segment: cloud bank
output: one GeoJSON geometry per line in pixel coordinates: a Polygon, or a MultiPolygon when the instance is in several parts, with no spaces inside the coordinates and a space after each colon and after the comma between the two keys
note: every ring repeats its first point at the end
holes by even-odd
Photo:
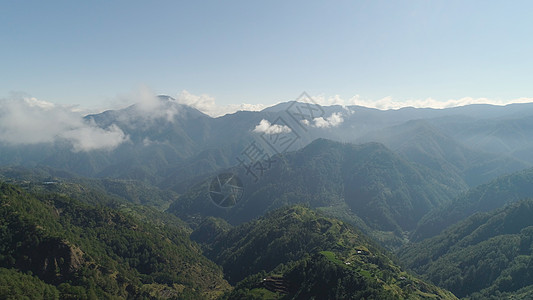
{"type": "Polygon", "coordinates": [[[61,106],[48,102],[29,97],[19,97],[10,99],[0,99],[0,142],[12,145],[17,145],[47,143],[52,143],[58,141],[66,141],[70,143],[73,151],[112,150],[122,143],[128,140],[128,138],[121,129],[116,126],[111,126],[105,129],[98,127],[93,123],[86,122],[79,113],[75,112],[72,108],[61,106]]]}
{"type": "Polygon", "coordinates": [[[284,133],[289,133],[292,131],[291,130],[288,126],[275,124],[271,124],[268,120],[262,119],[259,124],[255,127],[253,131],[255,132],[268,134],[268,135],[284,133]]]}
{"type": "Polygon", "coordinates": [[[465,97],[458,99],[451,99],[444,101],[437,100],[432,98],[420,99],[411,99],[403,101],[394,100],[392,97],[388,96],[377,101],[368,101],[357,99],[357,105],[358,105],[380,109],[397,109],[405,107],[426,108],[433,108],[440,109],[463,106],[475,104],[488,104],[501,106],[516,103],[528,103],[533,102],[533,98],[522,98],[507,100],[484,98],[479,98],[465,97]]]}
{"type": "Polygon", "coordinates": [[[327,97],[323,95],[313,97],[313,99],[316,103],[324,106],[339,105],[344,107],[355,105],[383,110],[394,109],[398,109],[406,107],[423,108],[431,108],[440,109],[463,106],[475,104],[488,104],[501,106],[516,103],[529,103],[533,102],[533,98],[524,97],[520,98],[507,100],[501,99],[480,98],[466,97],[455,99],[449,99],[444,101],[435,99],[430,97],[425,99],[416,99],[398,100],[390,96],[385,97],[378,100],[362,99],[360,95],[356,95],[346,99],[338,95],[327,97]]]}
{"type": "MultiPolygon", "coordinates": [[[[484,98],[479,98],[465,97],[458,99],[451,99],[444,101],[435,99],[430,97],[425,99],[419,99],[397,100],[390,96],[385,97],[378,100],[364,99],[358,94],[349,98],[344,98],[339,95],[327,96],[319,95],[312,97],[313,101],[320,105],[325,106],[339,105],[345,108],[354,105],[361,106],[383,110],[394,109],[399,109],[404,107],[427,108],[434,108],[438,109],[477,104],[507,105],[513,103],[526,103],[533,102],[533,98],[522,98],[507,100],[484,98]]],[[[241,104],[217,105],[214,97],[205,94],[195,95],[183,89],[176,97],[176,102],[182,104],[193,107],[206,114],[212,117],[217,117],[232,113],[239,111],[260,111],[268,107],[278,104],[280,102],[270,105],[242,103],[241,104]]],[[[151,92],[142,92],[135,98],[137,102],[143,103],[145,110],[159,112],[163,108],[151,105],[149,99],[155,97],[155,94],[151,92]]],[[[327,119],[322,120],[318,120],[318,126],[326,126],[327,119]]],[[[166,111],[169,118],[173,117],[178,112],[166,111]]],[[[328,127],[333,127],[337,125],[331,125],[328,127]]]]}

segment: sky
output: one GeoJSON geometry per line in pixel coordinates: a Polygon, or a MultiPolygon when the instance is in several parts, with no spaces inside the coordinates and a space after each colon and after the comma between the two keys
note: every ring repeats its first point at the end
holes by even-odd
{"type": "Polygon", "coordinates": [[[382,108],[409,106],[445,107],[475,103],[501,104],[533,101],[533,58],[533,2],[529,1],[296,1],[134,1],[0,1],[0,98],[9,100],[22,97],[57,105],[102,109],[125,104],[147,90],[155,94],[168,94],[216,115],[239,109],[257,109],[283,101],[293,100],[305,91],[323,104],[354,104],[382,108]]]}

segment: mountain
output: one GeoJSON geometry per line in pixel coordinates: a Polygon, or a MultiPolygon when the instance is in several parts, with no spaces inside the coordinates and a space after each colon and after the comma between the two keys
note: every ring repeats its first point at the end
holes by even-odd
{"type": "Polygon", "coordinates": [[[433,208],[450,200],[458,193],[458,188],[447,186],[438,182],[433,171],[410,163],[380,144],[374,143],[359,145],[345,144],[322,139],[318,139],[301,150],[273,157],[270,168],[259,179],[247,174],[246,168],[233,168],[223,172],[230,172],[236,174],[241,178],[245,192],[241,201],[231,208],[222,209],[214,205],[207,194],[210,178],[197,185],[174,202],[167,211],[175,214],[179,217],[190,220],[190,216],[214,216],[223,218],[234,225],[262,215],[268,211],[286,205],[304,203],[338,217],[343,216],[364,228],[391,234],[397,238],[401,238],[404,231],[412,230],[420,219],[433,208]]]}
{"type": "Polygon", "coordinates": [[[132,180],[105,178],[101,179],[97,178],[84,178],[71,173],[66,172],[47,167],[36,167],[31,169],[22,167],[0,167],[0,181],[14,184],[23,187],[27,190],[39,193],[45,192],[62,194],[89,204],[96,205],[104,205],[113,208],[117,208],[124,205],[131,206],[146,206],[159,210],[163,210],[167,208],[169,204],[179,197],[179,195],[169,190],[162,190],[156,187],[146,183],[132,180]]]}
{"type": "Polygon", "coordinates": [[[411,299],[423,298],[454,299],[453,295],[400,269],[398,260],[377,245],[399,252],[403,263],[436,284],[469,299],[531,298],[533,291],[531,280],[531,201],[533,174],[532,161],[533,103],[507,106],[475,105],[446,109],[418,109],[380,110],[356,106],[321,106],[311,103],[285,102],[258,112],[239,112],[213,118],[166,95],[124,108],[86,116],[84,121],[90,130],[121,132],[124,137],[116,148],[90,151],[65,138],[53,138],[54,142],[16,145],[0,141],[0,183],[0,203],[0,298],[170,298],[273,299],[344,298],[411,299]]]}
{"type": "Polygon", "coordinates": [[[467,145],[473,149],[498,154],[502,154],[516,158],[527,162],[531,164],[533,160],[526,152],[532,148],[533,126],[533,114],[523,114],[494,118],[473,118],[469,116],[458,116],[454,118],[444,118],[433,120],[434,124],[455,139],[467,145]]]}
{"type": "Polygon", "coordinates": [[[503,176],[488,183],[478,186],[459,196],[451,202],[428,213],[420,222],[412,236],[413,240],[418,241],[436,235],[449,226],[466,218],[475,213],[482,212],[487,212],[504,206],[510,203],[526,198],[533,198],[533,169],[531,168],[505,176],[503,176]]]}
{"type": "Polygon", "coordinates": [[[417,153],[428,155],[426,163],[444,169],[442,179],[460,182],[460,177],[471,186],[483,183],[505,173],[533,165],[529,155],[532,145],[530,134],[533,123],[533,105],[528,104],[504,106],[476,105],[445,109],[404,108],[396,110],[381,110],[356,106],[321,106],[314,103],[284,102],[259,112],[242,111],[215,118],[206,115],[196,109],[178,102],[171,97],[162,95],[125,108],[85,116],[84,121],[96,130],[120,129],[126,139],[114,149],[82,151],[74,148],[68,141],[58,140],[53,143],[27,144],[16,145],[0,142],[0,165],[33,167],[46,166],[87,177],[116,178],[140,181],[182,193],[191,185],[191,179],[239,164],[237,158],[252,141],[262,141],[265,135],[253,130],[264,120],[276,125],[284,124],[296,138],[289,149],[271,153],[294,151],[302,148],[317,138],[323,138],[344,142],[382,142],[395,151],[402,150],[408,159],[419,158],[417,153]],[[400,146],[395,142],[414,138],[427,133],[429,140],[426,144],[421,138],[414,140],[418,152],[400,146]],[[448,150],[447,142],[451,145],[459,144],[464,145],[471,150],[457,149],[453,154],[436,152],[437,157],[430,157],[434,150],[448,150]],[[399,129],[395,127],[409,127],[409,121],[423,120],[432,126],[430,131],[419,126],[411,130],[399,129]],[[464,159],[480,152],[474,161],[454,161],[454,156],[465,150],[464,159]],[[507,146],[503,151],[501,145],[507,146]]]}
{"type": "Polygon", "coordinates": [[[392,150],[402,155],[410,161],[423,165],[442,174],[440,181],[449,185],[453,184],[460,185],[464,188],[477,186],[499,176],[527,168],[529,164],[515,158],[471,149],[434,126],[427,120],[413,120],[391,127],[372,132],[357,141],[359,142],[370,141],[375,141],[383,143],[392,150]]]}
{"type": "Polygon", "coordinates": [[[308,208],[300,206],[292,206],[273,211],[258,219],[233,228],[214,231],[218,234],[211,235],[213,229],[224,227],[223,223],[210,219],[200,225],[194,236],[201,242],[205,242],[205,254],[223,267],[225,274],[230,282],[238,282],[235,289],[223,299],[354,299],[424,299],[428,298],[449,299],[456,299],[452,294],[420,280],[401,270],[383,250],[355,228],[341,221],[323,216],[308,208]]]}
{"type": "Polygon", "coordinates": [[[453,225],[437,236],[409,246],[399,252],[400,259],[410,268],[437,285],[448,289],[458,296],[468,299],[531,299],[533,288],[533,220],[531,216],[533,212],[533,200],[523,200],[490,212],[476,214],[463,221],[453,225]]]}
{"type": "MultiPolygon", "coordinates": [[[[179,223],[167,223],[148,221],[105,207],[87,205],[70,198],[53,193],[39,194],[29,193],[15,186],[0,183],[0,282],[10,282],[11,287],[19,287],[24,282],[30,282],[37,294],[28,297],[41,298],[49,294],[56,298],[88,298],[92,299],[138,297],[172,298],[177,297],[214,298],[229,288],[219,267],[201,255],[199,247],[188,239],[189,231],[179,223]]],[[[1,285],[0,294],[12,297],[24,295],[25,291],[7,290],[1,285]]]]}

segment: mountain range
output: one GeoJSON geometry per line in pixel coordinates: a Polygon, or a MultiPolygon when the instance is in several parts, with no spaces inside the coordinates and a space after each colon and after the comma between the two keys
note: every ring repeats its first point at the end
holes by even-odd
{"type": "Polygon", "coordinates": [[[107,177],[139,180],[182,193],[187,189],[186,180],[239,164],[237,159],[252,141],[257,141],[273,154],[298,150],[319,137],[349,143],[380,142],[412,161],[423,164],[431,168],[444,168],[445,177],[471,187],[510,172],[519,170],[533,165],[528,151],[533,145],[531,134],[533,104],[520,104],[504,106],[476,105],[445,109],[422,109],[408,108],[384,111],[356,106],[332,106],[322,107],[312,103],[285,102],[258,112],[241,111],[216,118],[209,117],[196,109],[179,103],[169,96],[159,96],[149,108],[140,104],[86,116],[85,121],[103,129],[109,129],[112,125],[123,130],[127,140],[112,150],[73,151],[68,142],[32,144],[18,144],[0,143],[0,161],[1,165],[47,166],[89,177],[107,177]],[[265,145],[265,137],[271,136],[255,130],[263,119],[274,125],[287,125],[296,139],[288,149],[272,149],[265,145]],[[304,113],[311,104],[318,112],[304,113]]]}
{"type": "Polygon", "coordinates": [[[257,112],[244,111],[213,118],[168,96],[158,96],[151,102],[85,116],[83,121],[95,132],[121,132],[120,142],[98,150],[81,133],[76,144],[64,137],[35,144],[0,141],[0,297],[67,299],[72,298],[191,299],[457,299],[530,299],[533,294],[531,263],[533,234],[531,220],[533,192],[533,104],[514,104],[505,106],[475,105],[443,109],[406,108],[386,111],[356,106],[320,106],[312,102],[284,102],[257,112]]]}

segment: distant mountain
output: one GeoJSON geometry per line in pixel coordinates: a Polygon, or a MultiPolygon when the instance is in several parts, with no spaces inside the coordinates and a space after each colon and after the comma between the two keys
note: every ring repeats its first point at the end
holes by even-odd
{"type": "Polygon", "coordinates": [[[104,129],[117,125],[129,139],[113,151],[105,150],[79,151],[73,151],[72,146],[67,143],[61,142],[25,146],[1,145],[0,150],[0,162],[4,165],[20,165],[31,167],[38,165],[43,165],[72,172],[84,176],[109,176],[133,179],[154,181],[154,170],[160,169],[170,164],[176,164],[196,153],[205,136],[199,133],[207,126],[208,116],[193,108],[179,104],[169,97],[160,97],[148,108],[141,105],[134,105],[123,109],[104,112],[100,114],[86,116],[84,121],[104,129]]]}
{"type": "Polygon", "coordinates": [[[320,215],[308,208],[295,206],[274,211],[259,219],[228,230],[219,230],[217,234],[206,239],[207,235],[219,226],[213,226],[213,220],[208,220],[199,227],[196,232],[203,232],[195,236],[201,241],[208,241],[206,255],[222,266],[227,277],[232,282],[238,282],[235,289],[226,295],[223,299],[267,299],[422,299],[430,298],[447,299],[456,299],[452,294],[422,281],[403,271],[389,258],[387,254],[356,229],[341,221],[320,215]]]}
{"type": "Polygon", "coordinates": [[[380,144],[372,143],[361,145],[345,144],[322,139],[315,141],[301,150],[274,157],[269,170],[264,171],[263,176],[256,181],[245,169],[236,167],[227,171],[237,174],[242,179],[245,191],[243,199],[234,207],[227,209],[222,209],[214,205],[207,194],[209,178],[182,196],[169,207],[168,211],[186,219],[196,215],[222,217],[234,225],[262,215],[268,211],[286,205],[304,203],[329,213],[333,216],[342,217],[349,220],[363,228],[390,233],[397,238],[403,237],[403,232],[413,230],[420,218],[432,209],[452,199],[462,186],[448,186],[437,181],[433,171],[423,167],[418,167],[403,159],[380,144]]]}
{"type": "Polygon", "coordinates": [[[498,178],[486,184],[478,186],[459,196],[451,202],[440,207],[429,213],[421,221],[413,235],[413,239],[419,241],[425,238],[439,234],[443,229],[476,213],[481,212],[487,212],[504,206],[510,203],[527,198],[533,198],[533,169],[529,169],[498,178]]]}
{"type": "Polygon", "coordinates": [[[287,124],[297,138],[288,151],[294,151],[302,148],[317,138],[323,138],[344,142],[382,142],[395,151],[402,151],[406,157],[430,167],[435,166],[443,170],[442,180],[460,181],[459,177],[471,186],[490,180],[502,174],[533,165],[529,154],[533,148],[532,130],[533,124],[533,104],[526,104],[505,106],[477,105],[445,109],[434,109],[404,108],[396,110],[381,110],[356,106],[314,106],[314,114],[308,115],[304,104],[292,101],[279,104],[259,112],[242,111],[215,118],[209,117],[196,109],[179,103],[169,96],[160,96],[150,103],[139,103],[122,109],[112,110],[86,116],[84,121],[105,130],[115,126],[127,136],[127,140],[112,150],[73,151],[72,145],[65,141],[32,145],[15,145],[0,143],[0,165],[33,167],[42,165],[88,177],[107,177],[142,181],[181,193],[190,186],[191,179],[239,164],[236,158],[253,141],[261,141],[262,133],[253,131],[262,120],[287,124]],[[413,140],[414,146],[404,147],[395,142],[413,140]],[[424,119],[427,124],[422,126],[416,122],[412,124],[407,122],[424,119]],[[337,120],[334,124],[326,120],[333,117],[337,120]],[[465,145],[457,149],[447,145],[465,145]]]}
{"type": "Polygon", "coordinates": [[[472,149],[464,145],[438,129],[427,120],[413,120],[402,124],[372,132],[359,139],[358,142],[371,141],[377,141],[384,144],[397,153],[401,154],[409,160],[425,166],[442,174],[441,183],[456,184],[473,187],[486,182],[501,175],[528,168],[529,164],[518,159],[472,149]]]}
{"type": "Polygon", "coordinates": [[[229,288],[218,266],[202,256],[197,245],[189,240],[188,231],[179,224],[159,222],[143,219],[105,207],[87,205],[67,197],[52,193],[36,194],[26,192],[16,186],[0,183],[0,284],[7,281],[14,287],[30,282],[32,291],[0,288],[0,297],[11,297],[79,299],[128,298],[179,298],[184,297],[197,299],[214,298],[229,288]]]}
{"type": "Polygon", "coordinates": [[[533,295],[533,273],[531,267],[533,263],[533,217],[533,200],[523,200],[491,212],[476,214],[450,227],[439,235],[416,244],[409,245],[399,253],[402,262],[424,277],[437,285],[450,290],[458,296],[468,299],[530,299],[533,295]]]}
{"type": "Polygon", "coordinates": [[[156,187],[146,183],[132,180],[105,178],[84,178],[71,173],[66,172],[47,167],[26,168],[22,167],[0,167],[0,181],[15,184],[27,189],[29,191],[40,193],[56,193],[66,195],[92,205],[103,205],[113,208],[117,208],[125,204],[130,204],[136,206],[141,205],[161,210],[166,209],[170,203],[179,197],[177,193],[167,190],[162,190],[156,187]]]}
{"type": "Polygon", "coordinates": [[[455,139],[463,143],[473,149],[491,153],[508,155],[527,162],[531,164],[533,160],[532,156],[527,152],[532,149],[533,127],[533,114],[526,115],[520,114],[513,117],[481,118],[473,118],[469,116],[457,116],[453,118],[445,118],[433,120],[434,125],[441,129],[455,139]]]}

